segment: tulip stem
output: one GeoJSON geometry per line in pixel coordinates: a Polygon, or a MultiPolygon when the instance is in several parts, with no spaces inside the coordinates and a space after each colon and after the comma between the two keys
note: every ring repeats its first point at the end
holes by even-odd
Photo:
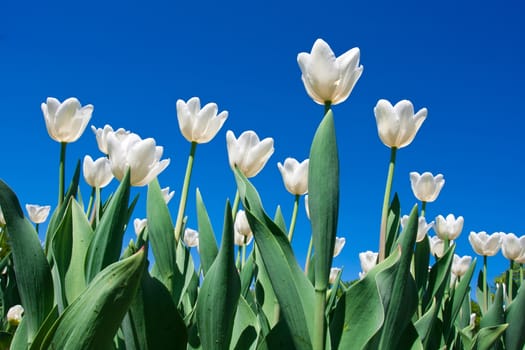
{"type": "Polygon", "coordinates": [[[98,227],[100,216],[101,198],[100,191],[101,193],[100,187],[96,187],[96,191],[94,207],[95,221],[95,222],[98,227]]]}
{"type": "Polygon", "coordinates": [[[297,215],[299,203],[300,195],[295,195],[294,205],[292,215],[289,231],[288,235],[288,239],[291,244],[296,224],[297,215]]]}
{"type": "Polygon", "coordinates": [[[196,142],[192,142],[188,159],[184,180],[179,206],[176,222],[175,231],[175,238],[178,243],[182,233],[182,228],[184,215],[186,206],[187,198],[194,160],[197,144],[196,142]]]}
{"type": "Polygon", "coordinates": [[[326,293],[326,289],[322,290],[315,290],[315,304],[316,302],[315,311],[314,332],[313,343],[313,349],[325,350],[325,313],[326,293]]]}
{"type": "Polygon", "coordinates": [[[38,237],[39,229],[39,225],[37,222],[35,225],[35,230],[37,234],[38,237]]]}
{"type": "Polygon", "coordinates": [[[311,255],[313,246],[313,234],[310,239],[309,245],[308,247],[304,271],[306,276],[308,273],[310,262],[311,255]]]}
{"type": "Polygon", "coordinates": [[[62,204],[64,199],[64,193],[65,173],[65,169],[66,149],[67,143],[65,142],[61,142],[60,156],[59,171],[59,191],[58,198],[59,208],[62,204]]]}
{"type": "Polygon", "coordinates": [[[487,257],[485,254],[483,257],[483,264],[484,262],[483,269],[483,298],[484,296],[483,305],[483,312],[486,313],[488,309],[488,300],[487,281],[487,257]]]}
{"type": "Polygon", "coordinates": [[[512,302],[513,298],[513,260],[508,260],[510,261],[509,265],[508,280],[508,297],[509,303],[512,302]]]}
{"type": "Polygon", "coordinates": [[[397,147],[391,147],[391,153],[386,184],[382,211],[380,233],[380,242],[378,260],[379,263],[385,259],[386,255],[385,251],[386,247],[386,238],[387,222],[391,190],[393,179],[395,164],[397,147]]]}
{"type": "Polygon", "coordinates": [[[235,222],[236,215],[238,210],[240,199],[240,195],[238,190],[237,189],[235,196],[232,208],[232,221],[235,222]]]}
{"type": "Polygon", "coordinates": [[[331,101],[325,101],[324,108],[324,113],[326,116],[326,113],[330,110],[332,102],[331,104],[331,101]]]}
{"type": "Polygon", "coordinates": [[[89,217],[91,212],[94,198],[96,189],[97,188],[93,187],[92,188],[88,204],[86,212],[86,217],[89,217]]]}
{"type": "Polygon", "coordinates": [[[523,273],[523,264],[520,264],[520,287],[523,281],[524,276],[523,273]]]}
{"type": "Polygon", "coordinates": [[[421,209],[421,213],[420,215],[421,217],[425,217],[426,209],[427,202],[426,201],[422,201],[421,209]]]}

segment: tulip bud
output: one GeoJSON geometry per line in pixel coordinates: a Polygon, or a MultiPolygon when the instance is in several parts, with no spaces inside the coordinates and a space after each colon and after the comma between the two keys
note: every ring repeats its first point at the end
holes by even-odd
{"type": "Polygon", "coordinates": [[[166,188],[162,188],[161,191],[163,197],[166,204],[168,204],[173,197],[175,193],[175,191],[171,191],[170,193],[170,187],[164,187],[166,188]]]}
{"type": "Polygon", "coordinates": [[[367,252],[363,252],[359,253],[359,256],[361,268],[363,272],[363,275],[369,272],[377,263],[378,253],[377,253],[370,251],[365,251],[367,252]]]}
{"type": "Polygon", "coordinates": [[[468,238],[471,245],[474,251],[478,254],[484,256],[495,256],[501,247],[502,236],[503,234],[499,232],[493,233],[492,235],[488,235],[485,231],[478,232],[480,233],[471,232],[468,238]]]}
{"type": "MultiPolygon", "coordinates": [[[[420,242],[424,239],[428,232],[430,228],[432,228],[435,222],[427,223],[425,217],[421,216],[420,216],[418,220],[418,227],[416,241],[420,242]]],[[[408,225],[409,215],[405,215],[401,218],[400,222],[402,227],[404,228],[408,225]]]]}
{"type": "Polygon", "coordinates": [[[341,268],[333,267],[332,267],[330,271],[329,280],[329,282],[330,284],[334,284],[336,280],[337,277],[341,271],[341,268]]]}
{"type": "Polygon", "coordinates": [[[435,201],[439,194],[445,182],[442,174],[439,174],[434,177],[431,172],[426,172],[421,175],[416,172],[411,172],[410,175],[411,186],[414,194],[416,198],[423,202],[431,202],[435,201]]]}
{"type": "Polygon", "coordinates": [[[43,206],[31,204],[26,204],[26,208],[28,215],[30,219],[33,223],[38,224],[45,222],[49,214],[51,206],[43,206]]]}
{"type": "Polygon", "coordinates": [[[273,144],[274,142],[272,138],[266,138],[261,141],[255,132],[251,131],[245,131],[236,140],[234,133],[229,130],[226,135],[229,161],[231,168],[234,169],[236,165],[247,178],[255,177],[262,169],[274,151],[273,144]]]}
{"type": "Polygon", "coordinates": [[[444,240],[446,239],[451,240],[455,240],[460,234],[463,228],[464,220],[462,216],[458,216],[457,220],[453,214],[449,214],[445,219],[442,215],[436,216],[435,222],[434,229],[438,237],[444,240]]]}
{"type": "Polygon", "coordinates": [[[15,305],[10,308],[7,313],[7,320],[10,325],[14,326],[18,326],[20,323],[22,319],[24,312],[24,308],[20,305],[15,305]]]}
{"type": "Polygon", "coordinates": [[[335,242],[334,248],[334,252],[333,256],[334,258],[338,256],[342,250],[346,242],[346,239],[343,237],[336,237],[335,242]]]}
{"type": "Polygon", "coordinates": [[[85,180],[91,187],[98,188],[103,188],[107,186],[111,181],[114,177],[111,169],[111,164],[108,158],[104,157],[101,157],[94,161],[89,155],[85,155],[83,163],[83,172],[85,180]]]}
{"type": "Polygon", "coordinates": [[[521,236],[520,238],[516,237],[514,233],[510,233],[502,236],[502,252],[505,257],[510,260],[515,260],[525,253],[525,236],[521,236]]]}
{"type": "Polygon", "coordinates": [[[343,102],[347,99],[363,71],[363,66],[359,65],[360,53],[359,48],[353,48],[342,55],[336,58],[334,53],[328,44],[321,39],[317,39],[314,44],[310,53],[302,52],[298,54],[297,59],[299,65],[302,73],[301,77],[308,95],[317,103],[323,105],[328,101],[333,105],[343,102]]]}
{"type": "Polygon", "coordinates": [[[300,163],[294,158],[288,158],[284,161],[284,165],[279,162],[278,164],[278,168],[281,174],[286,188],[291,194],[296,195],[302,195],[308,192],[308,174],[309,158],[300,163]]]}
{"type": "Polygon", "coordinates": [[[218,109],[217,105],[214,103],[207,103],[201,110],[200,103],[200,99],[196,97],[192,97],[187,103],[182,100],[178,100],[176,106],[179,125],[182,134],[189,142],[206,143],[213,139],[224,123],[228,116],[228,112],[224,111],[217,115],[218,109]]]}
{"type": "Polygon", "coordinates": [[[374,111],[379,136],[382,142],[388,147],[402,148],[409,145],[413,140],[417,132],[426,118],[427,112],[426,108],[421,109],[414,116],[414,111],[412,103],[406,99],[399,102],[394,106],[388,101],[383,99],[378,101],[374,111]]]}
{"type": "Polygon", "coordinates": [[[83,133],[91,117],[94,107],[90,104],[82,107],[76,98],[68,98],[62,103],[58,100],[56,98],[48,97],[46,103],[42,103],[41,106],[49,136],[55,141],[69,143],[76,141],[83,133]]]}
{"type": "Polygon", "coordinates": [[[141,219],[137,218],[133,220],[135,234],[138,236],[145,228],[147,225],[147,219],[141,219]]]}
{"type": "Polygon", "coordinates": [[[235,232],[239,233],[241,235],[245,236],[249,238],[252,236],[252,231],[251,229],[244,210],[239,210],[235,218],[234,227],[235,232]]]}
{"type": "Polygon", "coordinates": [[[187,247],[198,247],[199,245],[199,235],[198,231],[195,230],[190,228],[186,228],[184,233],[184,237],[183,240],[187,247]]]}

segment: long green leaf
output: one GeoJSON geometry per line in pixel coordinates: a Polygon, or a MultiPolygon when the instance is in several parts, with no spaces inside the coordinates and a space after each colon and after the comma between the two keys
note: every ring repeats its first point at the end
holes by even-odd
{"type": "Polygon", "coordinates": [[[0,179],[0,203],[7,225],[7,230],[11,245],[15,271],[20,297],[25,310],[28,341],[30,343],[36,334],[39,328],[53,307],[54,301],[53,283],[49,265],[34,228],[29,221],[25,219],[16,194],[0,179]]]}
{"type": "Polygon", "coordinates": [[[427,311],[433,298],[437,299],[438,304],[440,304],[446,287],[450,284],[450,273],[455,249],[455,245],[451,245],[441,258],[433,265],[429,274],[429,279],[426,292],[423,297],[423,310],[427,311]]]}
{"type": "Polygon", "coordinates": [[[396,241],[399,232],[400,216],[401,209],[400,208],[400,202],[397,193],[395,193],[392,201],[389,208],[387,220],[387,234],[385,248],[385,252],[389,255],[392,251],[396,249],[394,242],[396,241]]]}
{"type": "Polygon", "coordinates": [[[508,324],[505,334],[505,345],[508,350],[517,350],[522,349],[525,345],[525,288],[525,284],[522,284],[515,298],[508,307],[505,312],[506,320],[508,324]]]}
{"type": "Polygon", "coordinates": [[[198,296],[196,310],[196,316],[202,347],[204,349],[225,349],[229,347],[232,335],[234,319],[240,294],[240,279],[235,265],[234,248],[234,235],[233,222],[231,214],[231,207],[228,201],[225,210],[225,216],[221,247],[217,256],[204,280],[198,296]]]}
{"type": "Polygon", "coordinates": [[[503,298],[504,300],[503,290],[503,286],[499,285],[497,288],[494,300],[492,304],[490,305],[488,310],[486,314],[484,314],[480,321],[480,328],[496,326],[500,325],[505,323],[505,314],[504,305],[503,298]]]}
{"type": "Polygon", "coordinates": [[[199,237],[199,251],[200,261],[204,277],[218,254],[217,244],[212,226],[199,189],[196,189],[196,198],[197,214],[199,237]]]}
{"type": "Polygon", "coordinates": [[[489,350],[492,346],[500,337],[507,328],[509,324],[501,324],[503,325],[481,328],[475,338],[476,340],[476,345],[475,350],[489,350]]]}
{"type": "Polygon", "coordinates": [[[132,256],[108,266],[94,278],[83,293],[69,306],[55,323],[42,344],[41,349],[109,349],[114,337],[137,291],[145,265],[145,251],[142,249],[132,256]]]}
{"type": "Polygon", "coordinates": [[[328,285],[330,271],[332,264],[338,217],[339,197],[339,163],[334,122],[332,111],[329,110],[318,127],[313,140],[310,152],[308,176],[309,207],[313,238],[313,244],[315,252],[315,284],[316,290],[326,290],[328,285]]]}
{"type": "Polygon", "coordinates": [[[241,350],[255,349],[256,345],[257,335],[259,332],[259,328],[256,315],[255,314],[245,299],[241,296],[239,300],[235,317],[232,339],[232,346],[230,348],[241,350]]]}

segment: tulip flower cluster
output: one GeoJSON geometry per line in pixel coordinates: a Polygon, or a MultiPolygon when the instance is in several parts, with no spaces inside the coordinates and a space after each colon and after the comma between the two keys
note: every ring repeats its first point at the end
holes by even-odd
{"type": "Polygon", "coordinates": [[[0,179],[0,258],[0,307],[4,318],[1,326],[0,348],[25,349],[338,349],[523,349],[525,344],[525,292],[523,273],[525,258],[525,237],[502,233],[470,232],[469,240],[475,253],[484,257],[473,294],[471,290],[477,260],[469,255],[458,255],[457,241],[464,228],[464,217],[450,214],[426,221],[427,206],[438,199],[445,182],[443,174],[410,172],[410,185],[418,202],[408,215],[401,216],[399,198],[391,195],[397,152],[413,143],[429,112],[424,107],[415,112],[413,103],[405,99],[394,104],[381,98],[373,108],[379,140],[391,150],[378,230],[379,250],[359,253],[361,271],[355,281],[343,281],[343,267],[332,266],[349,250],[342,251],[352,236],[342,237],[338,231],[339,203],[339,159],[332,107],[347,100],[363,72],[359,48],[353,48],[337,57],[325,40],[317,39],[310,52],[298,53],[297,60],[306,92],[318,104],[323,105],[322,117],[313,139],[308,158],[301,161],[288,156],[273,172],[294,200],[290,217],[279,206],[273,216],[268,215],[260,196],[250,179],[261,173],[274,152],[274,138],[260,138],[252,129],[237,135],[228,129],[222,140],[236,184],[234,202],[226,200],[222,230],[217,235],[200,190],[195,188],[195,210],[186,210],[197,146],[204,147],[216,138],[228,118],[228,111],[220,112],[216,103],[201,104],[199,97],[176,101],[178,128],[190,145],[176,216],[172,214],[168,205],[176,193],[168,187],[161,188],[157,178],[171,162],[154,138],[144,138],[124,128],[91,126],[101,157],[94,159],[87,154],[79,167],[65,190],[66,146],[80,138],[91,119],[94,108],[70,97],[63,102],[49,97],[41,107],[50,138],[60,143],[58,202],[50,216],[51,207],[26,204],[27,221],[14,191],[0,179]],[[500,251],[511,263],[494,290],[487,280],[487,258],[500,251]],[[139,197],[131,200],[132,186],[147,186],[146,217],[130,220],[139,197]],[[309,242],[304,269],[297,259],[293,239],[309,242]],[[311,230],[296,227],[302,195],[311,230]],[[85,182],[93,189],[86,206],[79,193],[81,168],[85,182]],[[38,240],[38,226],[49,217],[44,244],[38,240]],[[114,178],[120,183],[111,195],[101,192],[114,178]],[[136,233],[128,244],[123,241],[128,228],[136,233]],[[190,218],[197,226],[189,227],[190,218]]]}

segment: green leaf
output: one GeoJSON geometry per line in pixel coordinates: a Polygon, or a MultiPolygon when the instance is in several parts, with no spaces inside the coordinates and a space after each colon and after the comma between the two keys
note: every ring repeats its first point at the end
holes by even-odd
{"type": "Polygon", "coordinates": [[[29,221],[25,219],[16,194],[0,179],[0,203],[7,225],[7,230],[11,246],[15,273],[21,300],[25,310],[24,318],[27,324],[27,339],[30,344],[39,328],[53,307],[54,301],[53,283],[50,268],[37,234],[29,221]]]}
{"type": "Polygon", "coordinates": [[[259,332],[259,328],[256,315],[243,297],[241,295],[236,311],[231,344],[236,347],[230,346],[230,348],[241,350],[255,349],[256,345],[257,336],[259,332]]]}
{"type": "Polygon", "coordinates": [[[321,122],[315,134],[310,151],[308,177],[309,208],[315,254],[315,284],[316,290],[326,290],[328,285],[330,271],[332,264],[338,218],[339,196],[339,164],[334,121],[332,111],[329,110],[321,122]]]}
{"type": "Polygon", "coordinates": [[[439,309],[439,305],[436,303],[436,299],[434,297],[432,304],[430,308],[422,317],[418,319],[414,325],[420,338],[426,346],[431,333],[434,323],[437,318],[438,313],[439,309]]]}
{"type": "Polygon", "coordinates": [[[499,285],[497,288],[495,297],[493,302],[490,306],[486,314],[484,314],[480,321],[480,328],[482,328],[501,325],[501,324],[505,323],[505,316],[504,305],[503,298],[504,300],[503,291],[503,286],[499,285]]]}
{"type": "Polygon", "coordinates": [[[228,201],[225,210],[225,216],[221,247],[217,256],[204,280],[198,296],[196,310],[196,318],[203,350],[204,349],[225,349],[229,347],[232,335],[233,324],[240,294],[240,280],[235,266],[234,247],[234,231],[230,205],[228,201]]]}
{"type": "Polygon", "coordinates": [[[63,313],[53,326],[42,345],[41,349],[110,349],[114,337],[134,297],[139,285],[142,273],[145,268],[145,252],[142,248],[139,252],[128,258],[110,265],[96,275],[87,288],[63,313]]]}
{"type": "Polygon", "coordinates": [[[449,286],[450,282],[451,267],[454,255],[455,245],[451,245],[444,254],[432,267],[429,275],[428,286],[423,298],[423,310],[427,310],[430,305],[431,300],[436,297],[438,304],[440,304],[446,287],[449,286]]]}
{"type": "Polygon", "coordinates": [[[253,186],[237,168],[235,172],[238,189],[250,226],[253,231],[255,240],[274,291],[281,307],[281,313],[291,333],[296,348],[305,349],[311,348],[311,336],[313,328],[314,289],[299,266],[289,243],[287,236],[267,215],[264,211],[259,195],[253,186]]]}
{"type": "Polygon", "coordinates": [[[389,208],[387,219],[387,235],[386,239],[385,250],[388,255],[397,248],[394,244],[398,236],[400,220],[400,202],[397,193],[395,193],[392,201],[389,208]]]}
{"type": "MultiPolygon", "coordinates": [[[[269,278],[263,262],[259,258],[256,262],[257,266],[257,278],[255,291],[256,293],[256,299],[269,323],[270,327],[274,327],[279,319],[279,304],[276,296],[274,292],[269,278]]],[[[255,255],[260,256],[260,253],[255,255]]]]}
{"type": "Polygon", "coordinates": [[[203,273],[204,277],[218,254],[218,250],[214,232],[205,206],[199,188],[196,191],[196,198],[197,214],[199,237],[199,249],[200,261],[203,273]]]}
{"type": "Polygon", "coordinates": [[[521,350],[525,345],[525,302],[525,284],[522,284],[515,298],[508,307],[505,312],[506,322],[508,323],[508,327],[505,333],[505,341],[506,349],[511,350],[521,350]]]}
{"type": "Polygon", "coordinates": [[[86,282],[90,281],[103,269],[110,264],[118,260],[121,253],[123,236],[129,219],[128,206],[130,191],[130,172],[128,170],[115,193],[104,212],[96,228],[87,253],[86,262],[86,282]]]}
{"type": "Polygon", "coordinates": [[[429,269],[429,265],[430,255],[431,255],[429,242],[428,235],[425,235],[424,239],[420,242],[416,242],[414,258],[415,281],[418,290],[419,300],[422,300],[427,285],[429,269]]]}
{"type": "Polygon", "coordinates": [[[503,325],[481,328],[475,338],[476,340],[476,345],[475,350],[486,350],[490,349],[493,344],[500,338],[503,333],[507,328],[508,324],[501,324],[503,325]]]}

